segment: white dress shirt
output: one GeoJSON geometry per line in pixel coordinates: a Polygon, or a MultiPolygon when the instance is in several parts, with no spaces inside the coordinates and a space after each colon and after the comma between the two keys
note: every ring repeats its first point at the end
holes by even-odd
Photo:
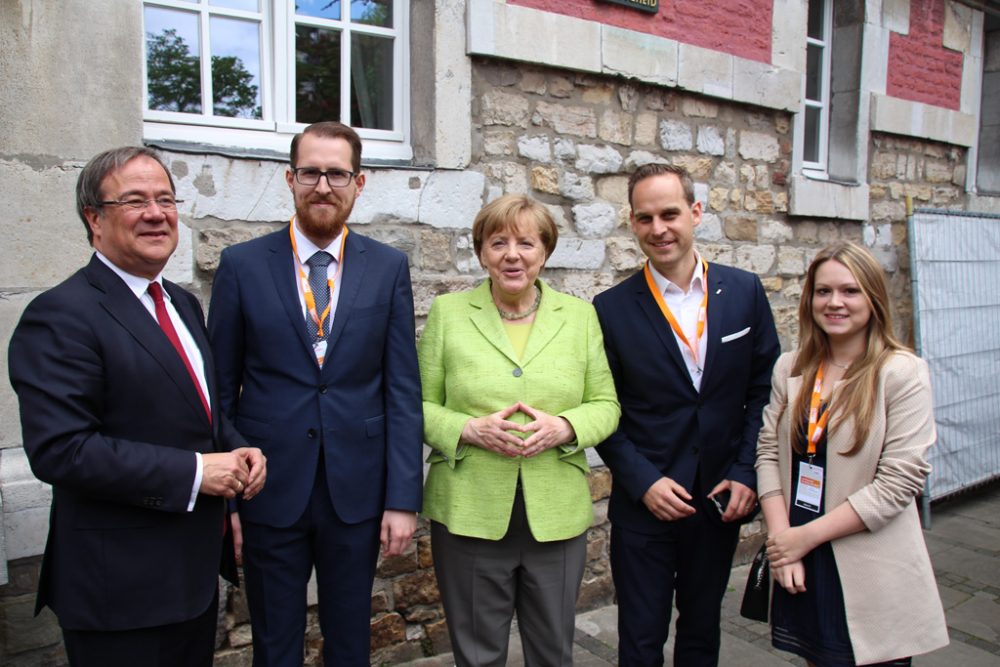
{"type": "Polygon", "coordinates": [[[693,385],[699,392],[707,351],[707,344],[709,332],[709,323],[706,316],[705,328],[700,339],[696,339],[697,333],[698,312],[707,287],[704,283],[704,274],[701,256],[695,251],[696,266],[689,284],[685,287],[678,286],[666,278],[650,264],[651,272],[656,285],[663,295],[664,301],[676,320],[688,341],[697,346],[698,352],[698,363],[696,363],[690,349],[674,331],[674,335],[686,365],[693,385]]]}
{"type": "MultiPolygon", "coordinates": [[[[331,329],[333,324],[340,293],[341,280],[338,274],[341,259],[340,250],[344,229],[326,246],[322,248],[318,247],[299,229],[297,216],[292,227],[295,241],[296,254],[301,268],[308,279],[310,268],[307,262],[317,251],[324,251],[330,254],[333,258],[327,267],[327,279],[335,278],[330,297],[330,311],[328,317],[331,329]]],[[[297,267],[294,277],[304,322],[312,322],[306,304],[302,283],[297,267]]],[[[321,350],[316,348],[317,358],[325,357],[325,345],[321,350]]]]}

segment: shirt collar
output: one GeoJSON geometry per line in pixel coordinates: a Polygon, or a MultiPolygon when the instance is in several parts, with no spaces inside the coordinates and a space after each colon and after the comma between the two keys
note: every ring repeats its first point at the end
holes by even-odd
{"type": "Polygon", "coordinates": [[[697,290],[699,294],[705,292],[704,277],[704,272],[702,266],[702,258],[698,252],[694,250],[696,265],[691,281],[686,290],[675,284],[660,273],[651,263],[649,264],[654,281],[660,293],[665,293],[669,290],[683,294],[689,293],[693,290],[697,290]]]}
{"type": "Polygon", "coordinates": [[[327,251],[333,258],[333,263],[339,260],[339,247],[345,228],[342,226],[341,232],[325,247],[321,248],[315,245],[299,228],[296,216],[292,224],[293,234],[295,235],[297,254],[298,258],[302,265],[306,265],[308,259],[312,257],[317,251],[327,251]]]}
{"type": "MultiPolygon", "coordinates": [[[[141,298],[148,288],[150,282],[157,282],[163,287],[162,280],[162,272],[151,281],[147,278],[131,274],[125,271],[116,265],[99,251],[95,250],[95,254],[99,260],[103,263],[125,282],[126,286],[134,293],[137,298],[141,298]]],[[[171,300],[169,294],[164,288],[163,292],[167,301],[171,300]]]]}

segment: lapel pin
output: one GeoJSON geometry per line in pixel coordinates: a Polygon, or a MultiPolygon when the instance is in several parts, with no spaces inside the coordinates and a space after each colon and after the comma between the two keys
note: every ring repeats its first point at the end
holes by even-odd
{"type": "Polygon", "coordinates": [[[722,289],[720,287],[718,290],[717,288],[716,294],[718,295],[722,293],[722,289]]]}

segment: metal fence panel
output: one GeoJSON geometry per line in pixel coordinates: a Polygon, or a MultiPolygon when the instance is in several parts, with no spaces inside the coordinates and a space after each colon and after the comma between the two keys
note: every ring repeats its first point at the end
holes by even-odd
{"type": "Polygon", "coordinates": [[[917,209],[908,221],[913,285],[915,335],[918,354],[929,363],[932,379],[938,440],[929,457],[933,468],[925,494],[931,499],[941,498],[1000,476],[1000,216],[917,209]]]}

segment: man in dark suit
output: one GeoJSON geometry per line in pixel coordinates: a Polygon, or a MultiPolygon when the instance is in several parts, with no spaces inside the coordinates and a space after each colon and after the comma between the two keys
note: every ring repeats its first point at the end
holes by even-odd
{"type": "Polygon", "coordinates": [[[259,449],[250,449],[218,410],[212,360],[200,306],[193,296],[160,276],[177,243],[177,213],[172,178],[150,149],[128,147],[102,153],[87,163],[77,183],[77,206],[95,253],[88,265],[29,304],[12,337],[9,353],[10,379],[19,399],[24,445],[34,474],[54,487],[49,534],[42,565],[36,613],[47,604],[58,615],[71,665],[134,666],[212,665],[219,572],[235,575],[232,544],[224,551],[225,498],[252,498],[265,483],[265,462],[259,449]]]}
{"type": "Polygon", "coordinates": [[[422,403],[414,340],[413,303],[406,255],[353,231],[345,224],[365,184],[359,136],[350,128],[334,121],[312,124],[293,139],[286,181],[295,201],[295,216],[283,230],[224,250],[216,276],[209,318],[210,337],[217,360],[222,404],[242,434],[269,456],[270,478],[267,489],[253,501],[238,503],[244,538],[243,556],[253,636],[255,666],[302,666],[307,582],[316,567],[324,665],[369,665],[371,591],[380,541],[385,555],[400,555],[411,541],[422,496],[422,403]]]}
{"type": "Polygon", "coordinates": [[[648,261],[644,269],[594,299],[623,411],[617,432],[597,449],[614,476],[608,514],[612,524],[611,562],[619,609],[620,665],[661,665],[675,593],[678,614],[673,664],[682,667],[718,664],[720,608],[738,538],[738,525],[756,508],[754,457],[762,410],[769,396],[771,370],[780,350],[770,308],[760,280],[753,274],[703,260],[694,248],[694,230],[701,220],[701,202],[695,201],[692,180],[683,168],[649,164],[637,170],[629,179],[630,225],[648,261]]]}

